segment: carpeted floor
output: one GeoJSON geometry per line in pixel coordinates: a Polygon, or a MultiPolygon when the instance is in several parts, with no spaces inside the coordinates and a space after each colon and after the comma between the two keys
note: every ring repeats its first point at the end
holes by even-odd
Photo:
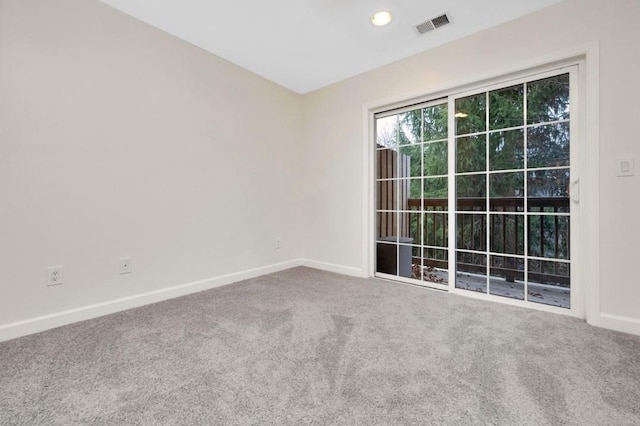
{"type": "Polygon", "coordinates": [[[366,425],[388,424],[595,425],[640,425],[640,338],[591,327],[576,319],[377,280],[352,278],[306,268],[296,268],[236,284],[0,343],[0,425],[113,425],[136,424],[200,425],[229,424],[343,424],[366,425]]]}

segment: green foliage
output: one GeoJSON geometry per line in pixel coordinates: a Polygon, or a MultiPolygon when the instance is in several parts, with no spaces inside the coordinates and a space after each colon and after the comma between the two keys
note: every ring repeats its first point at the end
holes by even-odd
{"type": "Polygon", "coordinates": [[[474,135],[476,136],[471,136],[456,138],[456,172],[459,173],[485,171],[486,169],[486,135],[474,135]]]}
{"type": "Polygon", "coordinates": [[[524,129],[517,129],[506,131],[496,132],[489,134],[489,167],[491,171],[513,169],[520,169],[524,168],[524,129]]]}
{"type": "Polygon", "coordinates": [[[456,135],[462,135],[482,132],[486,132],[486,96],[485,92],[480,94],[458,99],[455,102],[456,120],[456,135]]]}
{"type": "MultiPolygon", "coordinates": [[[[570,153],[570,125],[565,120],[570,119],[569,75],[565,74],[457,99],[455,105],[455,164],[456,181],[457,210],[486,212],[486,203],[482,203],[483,197],[518,199],[524,200],[526,178],[529,197],[568,197],[570,153]],[[471,202],[465,204],[464,199],[480,199],[479,207],[471,202]],[[556,167],[565,167],[565,169],[545,170],[556,167]]],[[[387,135],[384,146],[388,146],[410,159],[409,175],[412,179],[410,189],[410,197],[416,199],[448,199],[448,134],[449,128],[448,103],[403,112],[396,116],[392,136],[387,135]]],[[[507,254],[524,254],[524,234],[530,232],[528,255],[564,259],[569,259],[569,219],[558,216],[532,217],[526,226],[522,216],[514,215],[497,215],[489,224],[481,223],[487,216],[480,214],[465,222],[457,221],[458,247],[476,250],[486,250],[486,225],[491,229],[490,250],[507,254]]],[[[443,214],[422,213],[420,219],[411,218],[410,231],[415,243],[443,247],[448,245],[447,224],[443,214]]],[[[529,267],[543,271],[549,269],[548,262],[534,262],[529,267]]],[[[506,211],[523,212],[524,202],[510,205],[506,211]]],[[[555,273],[568,273],[568,267],[553,265],[555,273]]],[[[558,210],[539,209],[543,211],[567,212],[569,207],[558,210]]],[[[498,263],[506,265],[507,257],[498,263]]]]}
{"type": "Polygon", "coordinates": [[[524,121],[524,85],[518,85],[489,92],[489,129],[493,130],[517,127],[523,125],[524,121]]]}

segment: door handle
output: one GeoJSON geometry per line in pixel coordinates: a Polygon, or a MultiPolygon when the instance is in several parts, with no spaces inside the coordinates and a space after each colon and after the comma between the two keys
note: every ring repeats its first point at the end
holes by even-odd
{"type": "Polygon", "coordinates": [[[579,203],[580,199],[579,189],[580,189],[579,183],[579,179],[576,179],[571,183],[570,188],[570,196],[571,200],[575,203],[579,203]]]}

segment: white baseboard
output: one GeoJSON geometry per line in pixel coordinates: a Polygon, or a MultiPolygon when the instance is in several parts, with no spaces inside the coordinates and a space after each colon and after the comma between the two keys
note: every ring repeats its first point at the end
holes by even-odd
{"type": "Polygon", "coordinates": [[[601,313],[597,326],[613,330],[636,335],[640,336],[640,319],[636,318],[613,315],[611,314],[601,313]]]}
{"type": "Polygon", "coordinates": [[[72,323],[102,316],[145,305],[162,301],[234,283],[240,281],[283,270],[298,266],[307,265],[302,260],[296,259],[289,261],[207,279],[122,298],[101,303],[82,307],[16,322],[0,325],[0,342],[62,326],[72,323]]]}
{"type": "Polygon", "coordinates": [[[316,261],[309,259],[299,259],[299,265],[330,272],[333,272],[345,275],[357,277],[367,277],[363,270],[359,268],[352,267],[336,264],[324,262],[316,261]]]}
{"type": "MultiPolygon", "coordinates": [[[[0,342],[62,326],[72,323],[90,319],[194,293],[222,286],[299,266],[304,266],[316,269],[357,277],[367,277],[363,269],[308,259],[295,259],[289,261],[184,284],[154,291],[87,306],[7,324],[0,325],[0,342]]],[[[602,313],[592,324],[596,326],[640,336],[640,319],[602,313]]]]}

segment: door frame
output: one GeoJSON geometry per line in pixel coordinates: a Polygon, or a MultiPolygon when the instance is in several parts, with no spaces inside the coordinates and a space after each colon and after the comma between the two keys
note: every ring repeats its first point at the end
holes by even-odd
{"type": "Polygon", "coordinates": [[[577,65],[577,91],[571,93],[573,103],[577,102],[577,108],[572,109],[572,138],[576,140],[578,160],[576,171],[580,177],[578,192],[581,203],[575,206],[578,219],[572,226],[572,231],[581,234],[581,245],[571,253],[572,280],[577,284],[571,289],[578,301],[572,300],[572,310],[534,303],[526,303],[497,296],[489,297],[460,290],[453,293],[546,311],[583,318],[593,325],[600,325],[599,226],[599,194],[598,79],[599,47],[597,43],[592,43],[506,69],[437,89],[425,90],[422,95],[398,97],[370,103],[363,106],[363,156],[364,160],[363,175],[363,277],[375,276],[375,180],[374,148],[375,144],[375,113],[450,96],[480,88],[558,68],[577,65]],[[573,117],[577,112],[578,120],[573,117]]]}

